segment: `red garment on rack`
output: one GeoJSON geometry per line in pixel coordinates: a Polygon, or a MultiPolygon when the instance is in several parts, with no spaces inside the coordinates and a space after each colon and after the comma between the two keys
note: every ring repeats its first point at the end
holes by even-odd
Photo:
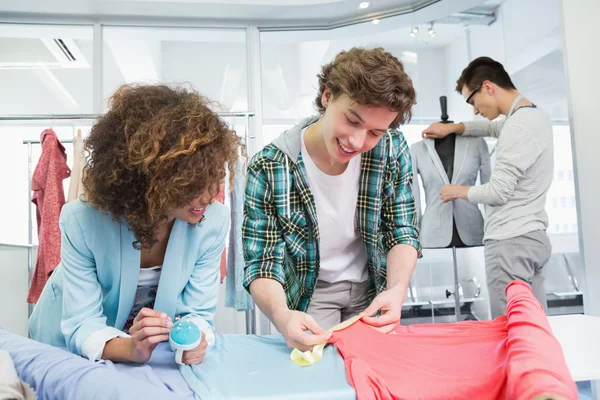
{"type": "Polygon", "coordinates": [[[46,129],[41,134],[42,153],[32,177],[31,187],[33,192],[32,201],[37,207],[36,212],[39,245],[37,255],[37,261],[27,299],[29,303],[36,303],[49,276],[56,267],[60,261],[61,235],[59,227],[59,218],[62,207],[65,203],[65,197],[63,185],[63,179],[70,177],[70,170],[67,165],[65,149],[52,129],[46,129]]]}
{"type": "Polygon", "coordinates": [[[356,391],[358,400],[386,399],[422,400],[453,399],[501,400],[529,400],[543,393],[550,393],[574,400],[578,398],[578,392],[565,362],[561,347],[553,335],[543,309],[532,293],[528,285],[518,280],[508,285],[506,290],[508,298],[507,314],[492,321],[470,321],[457,323],[399,326],[389,335],[382,334],[360,321],[341,331],[334,332],[330,340],[338,349],[344,358],[348,380],[356,391]]]}

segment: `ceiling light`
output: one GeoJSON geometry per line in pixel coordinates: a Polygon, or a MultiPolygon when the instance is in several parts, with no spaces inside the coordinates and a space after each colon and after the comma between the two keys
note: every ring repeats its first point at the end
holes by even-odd
{"type": "Polygon", "coordinates": [[[411,29],[410,34],[413,38],[417,38],[416,37],[419,32],[419,30],[417,26],[413,26],[411,29]]]}
{"type": "Polygon", "coordinates": [[[358,8],[361,9],[365,9],[369,7],[370,6],[370,2],[368,1],[361,1],[359,4],[358,8]]]}
{"type": "Polygon", "coordinates": [[[374,24],[379,24],[380,20],[378,19],[373,19],[372,22],[374,24]]]}
{"type": "Polygon", "coordinates": [[[433,22],[432,22],[428,31],[429,36],[430,38],[434,38],[436,35],[436,31],[435,31],[433,26],[433,22]]]}

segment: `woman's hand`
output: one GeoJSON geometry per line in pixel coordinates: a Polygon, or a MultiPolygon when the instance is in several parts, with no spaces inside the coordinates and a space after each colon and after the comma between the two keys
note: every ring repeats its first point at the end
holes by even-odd
{"type": "Polygon", "coordinates": [[[132,326],[129,330],[131,337],[131,350],[130,358],[132,362],[141,363],[146,363],[150,358],[153,351],[160,342],[167,341],[173,324],[171,320],[166,314],[147,308],[142,308],[135,318],[132,326]]]}
{"type": "Polygon", "coordinates": [[[203,361],[206,351],[208,344],[206,340],[204,332],[202,332],[202,338],[200,344],[196,348],[192,350],[184,351],[182,357],[182,362],[187,365],[195,365],[199,364],[203,361]]]}

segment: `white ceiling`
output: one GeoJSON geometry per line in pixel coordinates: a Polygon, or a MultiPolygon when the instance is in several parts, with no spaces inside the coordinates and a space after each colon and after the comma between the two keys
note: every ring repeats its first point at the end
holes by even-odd
{"type": "Polygon", "coordinates": [[[421,3],[425,0],[372,0],[369,8],[365,10],[358,10],[358,0],[234,0],[217,1],[213,0],[48,0],[44,1],[34,0],[22,0],[18,2],[11,0],[1,0],[0,5],[0,10],[35,13],[52,14],[83,15],[157,16],[180,17],[204,19],[257,20],[269,20],[306,19],[323,20],[353,18],[363,15],[381,12],[391,9],[397,9],[421,3]]]}
{"type": "Polygon", "coordinates": [[[444,10],[443,16],[482,5],[486,0],[371,0],[369,9],[358,9],[360,0],[183,0],[22,0],[0,0],[0,15],[11,16],[40,16],[101,17],[126,18],[130,20],[143,22],[147,18],[163,19],[168,18],[174,19],[203,20],[217,23],[221,21],[269,21],[270,25],[285,24],[294,21],[302,22],[307,25],[330,25],[353,22],[362,18],[374,18],[396,13],[407,13],[426,7],[430,10],[436,8],[444,10]]]}

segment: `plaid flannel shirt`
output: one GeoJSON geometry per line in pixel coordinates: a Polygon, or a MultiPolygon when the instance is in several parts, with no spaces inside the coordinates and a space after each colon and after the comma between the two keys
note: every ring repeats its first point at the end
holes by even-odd
{"type": "MultiPolygon", "coordinates": [[[[248,166],[242,232],[245,263],[244,286],[248,289],[251,282],[258,278],[271,278],[281,283],[286,294],[287,304],[290,309],[306,311],[315,288],[319,271],[319,234],[315,202],[308,185],[305,167],[300,153],[295,162],[274,144],[270,144],[254,156],[248,166]]],[[[421,255],[416,210],[413,193],[413,177],[410,152],[402,133],[391,130],[372,150],[362,155],[360,183],[356,214],[358,228],[365,244],[367,252],[371,299],[386,288],[387,252],[397,244],[412,245],[421,255]]]]}

